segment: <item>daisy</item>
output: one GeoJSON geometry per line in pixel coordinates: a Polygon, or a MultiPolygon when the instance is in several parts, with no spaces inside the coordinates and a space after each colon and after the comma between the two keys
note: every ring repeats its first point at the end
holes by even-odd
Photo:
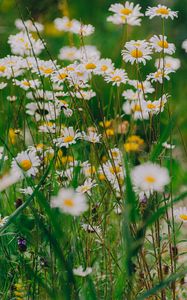
{"type": "Polygon", "coordinates": [[[74,47],[69,47],[67,46],[60,49],[59,59],[63,60],[67,60],[71,61],[78,60],[80,57],[80,52],[78,48],[74,47]]]}
{"type": "Polygon", "coordinates": [[[89,142],[94,144],[99,143],[100,143],[101,135],[102,134],[97,134],[96,132],[90,131],[86,134],[85,132],[82,132],[81,136],[81,140],[82,139],[89,142]]]}
{"type": "Polygon", "coordinates": [[[56,125],[54,123],[50,122],[44,122],[43,124],[39,126],[39,132],[50,133],[55,133],[56,131],[56,125]]]}
{"type": "Polygon", "coordinates": [[[175,145],[170,144],[166,142],[165,142],[161,144],[163,145],[162,146],[166,149],[173,150],[175,147],[175,145]]]}
{"type": "MultiPolygon", "coordinates": [[[[115,18],[120,17],[123,22],[128,24],[131,25],[140,25],[141,19],[138,18],[144,15],[140,12],[141,8],[138,3],[136,6],[133,2],[126,1],[123,5],[119,3],[112,4],[109,9],[109,11],[113,12],[115,18]],[[137,21],[137,24],[132,24],[132,21],[133,19],[137,21]]],[[[108,18],[107,20],[111,21],[111,17],[110,19],[108,18]]]]}
{"type": "Polygon", "coordinates": [[[38,74],[39,75],[43,75],[41,76],[47,77],[51,76],[55,71],[58,66],[57,67],[55,60],[54,62],[50,60],[49,61],[39,60],[38,59],[37,64],[33,64],[32,69],[32,71],[38,74]]]}
{"type": "Polygon", "coordinates": [[[84,277],[85,277],[92,273],[92,268],[88,267],[87,267],[84,271],[82,266],[81,266],[77,267],[79,268],[74,268],[73,270],[73,274],[77,276],[84,277]]]}
{"type": "Polygon", "coordinates": [[[181,207],[174,209],[174,214],[175,218],[179,221],[181,221],[185,223],[187,222],[187,208],[185,207],[181,207]]]}
{"type": "Polygon", "coordinates": [[[53,140],[53,141],[56,145],[56,146],[60,147],[64,147],[69,148],[70,145],[75,144],[77,139],[80,138],[80,133],[76,131],[74,131],[73,127],[66,127],[62,129],[62,132],[61,137],[58,138],[53,140]]]}
{"type": "Polygon", "coordinates": [[[92,176],[96,173],[96,169],[94,165],[90,165],[92,164],[87,161],[83,162],[81,165],[83,174],[87,177],[91,177],[92,176]]]}
{"type": "Polygon", "coordinates": [[[90,24],[86,25],[80,24],[80,26],[77,26],[77,27],[74,32],[74,33],[79,34],[79,35],[85,37],[83,36],[88,36],[94,33],[95,29],[94,26],[93,26],[90,24]]]}
{"type": "Polygon", "coordinates": [[[117,163],[122,163],[122,155],[121,151],[117,148],[112,148],[111,150],[110,148],[109,154],[110,158],[111,158],[115,161],[117,161],[117,163]]]}
{"type": "Polygon", "coordinates": [[[113,71],[114,69],[114,65],[112,61],[110,61],[112,60],[107,58],[105,59],[100,59],[97,65],[97,67],[95,71],[95,74],[102,75],[104,75],[113,71]]]}
{"type": "Polygon", "coordinates": [[[34,52],[35,56],[36,55],[40,54],[43,49],[44,49],[44,45],[40,39],[36,40],[33,38],[31,34],[23,32],[21,32],[14,35],[10,35],[8,41],[8,42],[10,45],[12,53],[15,54],[22,55],[20,56],[28,55],[32,56],[34,52]]]}
{"type": "Polygon", "coordinates": [[[76,191],[80,193],[84,193],[82,194],[87,193],[90,197],[91,195],[91,189],[96,186],[97,186],[96,182],[90,178],[87,178],[84,183],[84,184],[77,187],[76,191]]]}
{"type": "Polygon", "coordinates": [[[146,60],[150,60],[152,57],[149,55],[152,54],[152,51],[148,43],[144,40],[139,40],[135,41],[133,40],[131,41],[126,43],[125,46],[125,48],[126,49],[122,50],[122,56],[124,61],[126,62],[130,62],[131,64],[138,63],[143,63],[144,65],[146,64],[146,60]]]}
{"type": "Polygon", "coordinates": [[[132,115],[135,121],[139,119],[141,120],[145,119],[145,120],[149,119],[149,114],[147,110],[146,109],[146,101],[141,99],[141,100],[130,102],[128,101],[123,104],[122,108],[124,112],[128,115],[132,115]]]}
{"type": "Polygon", "coordinates": [[[57,196],[52,197],[51,202],[51,207],[53,208],[57,207],[58,208],[63,212],[74,216],[78,216],[85,212],[88,208],[88,207],[85,196],[82,194],[77,192],[72,189],[67,189],[61,188],[57,196]]]}
{"type": "Polygon", "coordinates": [[[38,79],[32,80],[22,79],[24,80],[18,81],[20,80],[16,80],[15,79],[14,84],[21,87],[22,89],[27,90],[31,88],[34,89],[38,88],[40,85],[40,81],[38,79]]]}
{"type": "Polygon", "coordinates": [[[186,51],[184,52],[187,52],[187,40],[184,40],[182,44],[182,48],[186,51]]]}
{"type": "Polygon", "coordinates": [[[43,120],[47,121],[54,120],[60,115],[60,108],[57,102],[56,106],[54,103],[48,102],[47,103],[43,102],[31,102],[26,105],[26,113],[31,116],[33,116],[36,120],[37,121],[43,120]]]}
{"type": "Polygon", "coordinates": [[[157,16],[161,16],[159,17],[164,18],[166,19],[171,18],[172,20],[176,17],[178,17],[178,12],[175,12],[171,10],[171,9],[164,5],[158,4],[158,6],[154,7],[148,7],[148,8],[145,14],[147,16],[151,19],[157,16]]]}
{"type": "Polygon", "coordinates": [[[150,113],[155,114],[159,114],[157,113],[163,112],[164,108],[164,107],[167,102],[168,95],[167,94],[163,94],[161,98],[159,100],[151,101],[146,101],[145,105],[145,109],[150,113]]]}
{"type": "Polygon", "coordinates": [[[161,53],[159,52],[164,52],[164,53],[172,55],[174,52],[175,54],[175,49],[176,49],[174,44],[172,43],[168,43],[167,41],[167,37],[165,36],[160,35],[158,36],[154,35],[150,40],[150,41],[152,47],[155,51],[156,52],[161,53]]]}
{"type": "Polygon", "coordinates": [[[111,72],[104,77],[105,81],[109,83],[112,83],[112,85],[117,85],[118,87],[121,83],[125,84],[126,83],[128,79],[127,75],[125,71],[121,69],[115,69],[115,70],[111,72]]]}
{"type": "Polygon", "coordinates": [[[165,185],[169,184],[170,180],[169,174],[167,169],[156,164],[149,162],[148,162],[141,165],[134,167],[134,168],[131,172],[131,176],[133,184],[135,188],[136,189],[140,191],[151,192],[155,191],[162,192],[164,188],[165,185]]]}
{"type": "Polygon", "coordinates": [[[107,21],[112,23],[116,25],[129,24],[127,25],[134,26],[140,26],[141,24],[141,19],[136,17],[130,16],[128,16],[128,17],[124,15],[114,14],[114,15],[107,17],[107,21]]]}
{"type": "Polygon", "coordinates": [[[163,83],[163,79],[170,80],[170,77],[168,75],[173,72],[174,72],[174,71],[170,69],[169,69],[162,70],[164,69],[158,69],[156,72],[152,73],[151,73],[147,76],[147,80],[150,80],[152,82],[159,82],[161,84],[163,83]]]}
{"type": "Polygon", "coordinates": [[[75,96],[79,99],[89,100],[97,95],[96,94],[93,90],[84,91],[86,90],[80,90],[76,92],[75,96]]]}
{"type": "Polygon", "coordinates": [[[181,67],[181,63],[180,59],[171,57],[169,56],[165,56],[163,60],[163,58],[161,59],[157,59],[155,63],[155,66],[156,68],[172,70],[176,71],[177,70],[181,67]]]}
{"type": "Polygon", "coordinates": [[[23,178],[25,176],[36,176],[39,170],[38,169],[41,163],[40,159],[39,158],[36,154],[35,151],[23,151],[17,155],[13,160],[11,166],[12,164],[12,168],[16,173],[19,172],[21,177],[23,178]]]}
{"type": "Polygon", "coordinates": [[[122,95],[126,100],[135,101],[133,100],[137,101],[139,98],[139,94],[136,90],[136,93],[134,90],[130,89],[126,90],[122,93],[122,95]]]}
{"type": "Polygon", "coordinates": [[[1,213],[0,216],[0,228],[2,228],[7,222],[9,218],[8,216],[4,217],[1,216],[1,213]]]}
{"type": "Polygon", "coordinates": [[[15,24],[16,28],[20,30],[21,31],[26,31],[28,30],[30,32],[42,32],[44,28],[44,27],[41,23],[30,21],[32,20],[24,20],[24,21],[20,19],[16,19],[15,22],[15,24]]]}
{"type": "Polygon", "coordinates": [[[82,61],[88,59],[86,60],[93,58],[97,58],[99,61],[99,59],[101,55],[101,54],[97,48],[95,47],[97,46],[90,45],[86,45],[80,48],[80,57],[82,61]]]}
{"type": "Polygon", "coordinates": [[[57,30],[61,31],[70,32],[76,33],[78,27],[79,29],[81,24],[79,21],[75,20],[76,19],[71,20],[67,17],[66,16],[62,18],[57,18],[54,20],[55,28],[56,26],[57,30]]]}
{"type": "Polygon", "coordinates": [[[18,182],[20,179],[20,172],[16,171],[18,170],[12,169],[11,169],[9,173],[4,175],[0,178],[0,192],[4,191],[7,188],[18,182]]]}
{"type": "Polygon", "coordinates": [[[151,81],[145,80],[146,81],[141,81],[141,82],[137,80],[130,80],[127,82],[139,91],[137,92],[142,92],[143,94],[152,93],[156,90],[152,87],[152,86],[150,82],[151,81]]]}

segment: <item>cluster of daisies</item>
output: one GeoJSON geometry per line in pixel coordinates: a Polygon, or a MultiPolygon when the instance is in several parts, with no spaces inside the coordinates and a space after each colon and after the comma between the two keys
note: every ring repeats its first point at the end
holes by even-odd
{"type": "MultiPolygon", "coordinates": [[[[124,67],[116,68],[114,64],[110,58],[102,58],[100,51],[94,46],[81,43],[81,47],[67,46],[60,49],[58,60],[43,60],[38,57],[42,51],[46,49],[46,44],[41,38],[37,38],[37,33],[42,32],[44,28],[42,24],[29,21],[16,20],[16,27],[21,31],[9,37],[8,42],[12,54],[0,59],[0,89],[6,89],[11,83],[13,87],[11,95],[6,98],[15,105],[19,100],[20,92],[24,93],[25,103],[24,111],[29,122],[33,123],[40,138],[37,142],[30,136],[31,141],[27,148],[20,152],[12,159],[10,173],[3,176],[0,180],[0,191],[5,190],[9,186],[28,177],[38,180],[52,160],[55,168],[55,174],[59,188],[58,196],[53,195],[51,199],[51,207],[58,208],[64,213],[78,216],[86,211],[89,206],[89,201],[97,187],[105,184],[118,200],[118,208],[122,207],[120,200],[124,198],[126,171],[124,165],[124,153],[138,154],[146,150],[144,139],[136,134],[135,130],[130,132],[131,127],[129,123],[138,120],[146,121],[163,112],[169,97],[167,93],[158,93],[165,80],[169,80],[171,75],[180,68],[180,60],[171,56],[175,53],[175,44],[170,42],[165,34],[152,36],[149,40],[132,40],[125,43],[124,48],[121,52],[124,67]],[[102,77],[107,85],[115,86],[124,102],[117,111],[119,120],[105,118],[98,124],[90,124],[85,131],[86,122],[81,125],[78,119],[84,117],[84,112],[89,113],[89,101],[96,101],[96,92],[93,88],[93,78],[98,76],[102,77]],[[141,79],[140,73],[145,64],[154,59],[154,71],[141,79]],[[77,152],[83,147],[94,153],[95,160],[91,159],[89,154],[84,161],[78,158],[77,152]],[[79,182],[76,189],[72,189],[71,184],[75,174],[75,170],[79,170],[79,182]],[[136,70],[137,78],[131,79],[127,71],[131,64],[136,70]],[[123,143],[118,145],[116,135],[121,135],[123,143]],[[102,149],[103,155],[97,154],[102,149]],[[14,92],[18,88],[18,93],[14,92]],[[125,139],[125,134],[129,133],[125,139]]],[[[134,189],[139,199],[148,198],[156,192],[162,193],[170,181],[168,170],[160,165],[144,161],[143,163],[133,168],[130,174],[134,189]]],[[[124,5],[117,3],[110,6],[109,11],[114,13],[106,19],[115,24],[140,25],[143,14],[140,6],[127,1],[124,5]]],[[[94,28],[91,24],[85,25],[78,21],[65,16],[54,20],[54,24],[57,30],[70,33],[79,36],[80,42],[85,37],[94,33],[94,28]]],[[[145,15],[151,19],[157,17],[164,19],[175,19],[178,13],[163,5],[147,8],[145,15]]],[[[19,193],[32,194],[34,187],[26,186],[19,189],[19,193]]],[[[9,138],[14,145],[15,130],[9,129],[9,138]]],[[[5,164],[7,162],[7,154],[4,148],[0,154],[5,164]]],[[[162,145],[166,152],[174,147],[166,142],[162,145]]],[[[180,212],[181,219],[185,220],[186,213],[180,212]]]]}

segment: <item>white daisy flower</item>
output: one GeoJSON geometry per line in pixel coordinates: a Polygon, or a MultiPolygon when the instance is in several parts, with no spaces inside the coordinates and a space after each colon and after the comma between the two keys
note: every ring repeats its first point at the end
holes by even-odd
{"type": "Polygon", "coordinates": [[[67,60],[71,61],[78,60],[80,57],[80,52],[78,48],[74,47],[69,47],[67,46],[60,49],[59,59],[63,60],[67,60]]]}
{"type": "Polygon", "coordinates": [[[153,114],[157,114],[161,112],[163,112],[164,108],[164,107],[167,102],[168,95],[167,94],[163,94],[161,98],[159,100],[151,101],[146,101],[145,105],[145,109],[150,113],[153,114]]]}
{"type": "Polygon", "coordinates": [[[169,174],[167,169],[151,162],[148,162],[141,165],[134,167],[134,168],[131,172],[131,174],[132,182],[135,188],[136,189],[140,191],[151,192],[155,191],[162,192],[164,188],[165,185],[169,184],[170,180],[169,174]]]}
{"type": "Polygon", "coordinates": [[[79,35],[85,37],[83,36],[88,36],[94,33],[95,29],[94,26],[93,26],[90,24],[86,25],[80,24],[80,26],[77,26],[77,27],[74,32],[74,33],[79,34],[79,35]]]}
{"type": "Polygon", "coordinates": [[[181,207],[174,209],[174,215],[177,220],[185,223],[187,222],[187,208],[185,207],[181,207]]]}
{"type": "Polygon", "coordinates": [[[11,165],[14,172],[14,169],[16,173],[19,172],[21,177],[23,178],[25,174],[25,176],[36,176],[37,172],[38,174],[39,169],[38,169],[41,163],[41,162],[35,151],[23,151],[17,155],[13,160],[11,165]]]}
{"type": "Polygon", "coordinates": [[[183,41],[182,46],[182,47],[185,51],[186,53],[187,51],[187,39],[183,41]]]}
{"type": "Polygon", "coordinates": [[[181,62],[180,59],[171,57],[172,56],[165,56],[163,60],[163,58],[159,59],[156,60],[155,65],[156,68],[174,70],[174,71],[178,70],[181,66],[181,62]]]}
{"type": "Polygon", "coordinates": [[[75,144],[77,139],[80,138],[80,133],[76,131],[74,131],[73,127],[66,127],[62,129],[62,132],[61,137],[58,138],[53,140],[53,141],[56,145],[56,146],[60,147],[64,147],[69,148],[70,145],[75,144]]]}
{"type": "Polygon", "coordinates": [[[125,48],[126,49],[122,50],[122,56],[124,61],[126,62],[130,62],[131,64],[138,63],[143,63],[144,65],[146,64],[146,60],[150,60],[152,58],[150,54],[152,54],[152,51],[149,45],[149,43],[144,40],[139,40],[135,41],[134,40],[130,41],[125,44],[125,48]]]}
{"type": "Polygon", "coordinates": [[[118,87],[121,83],[125,84],[127,82],[128,78],[126,72],[122,69],[115,69],[115,70],[107,74],[106,75],[104,78],[106,82],[111,83],[113,84],[111,85],[117,85],[118,87]]]}
{"type": "Polygon", "coordinates": [[[54,208],[58,208],[63,212],[74,216],[78,216],[85,212],[88,208],[88,207],[85,195],[81,194],[77,192],[72,189],[66,189],[62,188],[58,193],[58,195],[51,198],[51,207],[54,208]]]}
{"type": "Polygon", "coordinates": [[[26,105],[26,113],[31,116],[34,116],[37,122],[38,121],[43,120],[47,121],[54,120],[60,115],[60,108],[58,104],[59,103],[43,102],[31,102],[26,105]]]}
{"type": "Polygon", "coordinates": [[[21,32],[14,35],[10,35],[8,41],[8,42],[10,45],[12,53],[15,54],[22,55],[20,56],[28,55],[32,56],[33,54],[37,55],[40,54],[43,49],[44,49],[44,45],[40,39],[36,40],[33,38],[31,34],[23,32],[21,32]]]}
{"type": "Polygon", "coordinates": [[[16,28],[20,30],[21,31],[26,31],[28,30],[30,32],[42,32],[44,28],[44,27],[41,23],[30,21],[32,20],[26,20],[24,21],[20,19],[16,19],[15,22],[15,24],[16,28]]]}
{"type": "Polygon", "coordinates": [[[7,188],[18,182],[20,179],[20,172],[14,169],[11,169],[9,173],[4,175],[0,178],[0,192],[4,191],[7,188]]]}
{"type": "Polygon", "coordinates": [[[137,101],[139,98],[139,94],[136,90],[136,93],[134,90],[130,89],[126,90],[122,93],[122,95],[126,100],[134,101],[137,101]]]}
{"type": "Polygon", "coordinates": [[[159,68],[156,72],[152,73],[151,73],[147,76],[147,80],[150,80],[152,82],[159,82],[161,84],[163,83],[163,79],[170,80],[169,74],[175,71],[171,70],[172,69],[164,69],[166,70],[160,69],[159,68]]]}
{"type": "Polygon", "coordinates": [[[82,194],[87,193],[90,197],[91,195],[91,189],[96,186],[97,186],[96,182],[90,178],[87,178],[83,184],[84,185],[81,185],[77,187],[76,191],[80,193],[84,193],[82,194]]]}
{"type": "Polygon", "coordinates": [[[105,59],[100,59],[97,65],[97,67],[95,71],[95,74],[101,75],[105,75],[105,74],[109,73],[114,70],[114,65],[112,61],[110,61],[112,60],[107,58],[105,59]]]}
{"type": "Polygon", "coordinates": [[[9,216],[3,217],[2,216],[0,213],[0,228],[1,228],[5,225],[9,218],[9,216]]]}
{"type": "Polygon", "coordinates": [[[99,61],[99,59],[101,55],[101,54],[97,48],[95,47],[97,46],[90,45],[86,45],[80,48],[80,57],[82,61],[87,60],[94,58],[96,59],[96,57],[99,61]]]}
{"type": "Polygon", "coordinates": [[[43,124],[39,126],[39,132],[50,133],[55,133],[56,131],[56,125],[54,123],[50,122],[47,122],[43,123],[43,124]]]}
{"type": "Polygon", "coordinates": [[[164,53],[172,55],[172,54],[176,52],[175,51],[176,49],[174,44],[172,43],[168,43],[167,41],[167,37],[165,36],[160,35],[158,36],[154,35],[150,40],[151,45],[152,47],[155,51],[156,52],[161,53],[159,52],[164,52],[164,53]]]}
{"type": "Polygon", "coordinates": [[[68,32],[73,32],[73,33],[77,31],[77,28],[80,28],[81,23],[79,21],[75,20],[76,19],[71,20],[67,17],[66,16],[62,18],[56,18],[54,21],[55,27],[58,29],[56,30],[68,32]]]}
{"type": "Polygon", "coordinates": [[[157,16],[161,16],[159,17],[164,18],[166,19],[171,18],[172,20],[176,17],[178,17],[178,12],[175,12],[171,10],[171,9],[164,5],[158,4],[158,6],[154,7],[148,7],[148,8],[145,14],[147,16],[151,19],[157,16]]]}
{"type": "Polygon", "coordinates": [[[20,81],[19,80],[15,80],[14,83],[16,85],[21,87],[22,89],[27,90],[31,88],[34,89],[38,88],[40,85],[40,81],[38,79],[30,80],[24,79],[20,81]]]}
{"type": "Polygon", "coordinates": [[[167,149],[172,150],[175,148],[175,145],[170,144],[166,142],[165,142],[161,144],[163,145],[162,146],[167,149]]]}
{"type": "Polygon", "coordinates": [[[141,82],[137,80],[130,80],[127,82],[139,91],[137,92],[140,92],[144,94],[151,93],[153,93],[155,90],[152,86],[150,82],[151,81],[145,80],[146,81],[141,81],[141,82]]]}
{"type": "Polygon", "coordinates": [[[134,26],[140,26],[141,24],[141,19],[136,17],[130,16],[127,17],[127,16],[116,14],[113,15],[108,17],[107,16],[107,21],[112,23],[116,25],[129,24],[127,25],[134,26]]]}
{"type": "Polygon", "coordinates": [[[96,96],[96,93],[92,90],[86,90],[88,91],[82,90],[78,90],[75,95],[78,99],[90,100],[92,98],[96,96]]]}
{"type": "Polygon", "coordinates": [[[141,99],[142,100],[134,101],[128,101],[123,104],[122,108],[124,112],[128,115],[132,115],[132,117],[136,120],[140,119],[141,120],[145,119],[145,120],[149,119],[149,114],[147,109],[146,108],[146,101],[141,99]]]}
{"type": "Polygon", "coordinates": [[[82,266],[77,267],[79,268],[74,268],[73,270],[73,274],[77,276],[84,277],[85,277],[92,273],[92,268],[90,267],[88,267],[84,270],[82,266]]]}
{"type": "Polygon", "coordinates": [[[100,143],[100,138],[101,140],[102,135],[97,133],[98,132],[89,131],[88,133],[82,132],[81,135],[81,139],[82,139],[89,142],[94,144],[99,143],[100,143]]]}

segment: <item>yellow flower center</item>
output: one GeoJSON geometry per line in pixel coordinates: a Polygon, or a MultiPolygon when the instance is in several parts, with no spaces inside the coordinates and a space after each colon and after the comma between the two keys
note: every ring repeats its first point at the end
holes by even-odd
{"type": "Polygon", "coordinates": [[[31,84],[27,81],[23,81],[22,84],[29,87],[30,85],[31,84]]]}
{"type": "Polygon", "coordinates": [[[155,73],[154,77],[157,78],[158,78],[164,75],[162,71],[159,71],[155,73]]]}
{"type": "Polygon", "coordinates": [[[133,108],[133,110],[134,112],[139,111],[141,112],[142,110],[141,111],[141,106],[139,104],[135,104],[133,108]]]}
{"type": "Polygon", "coordinates": [[[51,68],[46,68],[41,66],[39,69],[44,73],[47,74],[49,74],[53,73],[53,69],[51,68]]]}
{"type": "Polygon", "coordinates": [[[101,68],[101,69],[104,73],[108,68],[106,65],[102,65],[101,68]]]}
{"type": "Polygon", "coordinates": [[[68,76],[66,73],[61,73],[58,75],[58,79],[63,80],[68,76]]]}
{"type": "Polygon", "coordinates": [[[68,207],[73,207],[74,205],[74,201],[71,199],[65,199],[64,201],[64,205],[68,207]]]}
{"type": "Polygon", "coordinates": [[[0,72],[4,72],[6,69],[6,67],[1,65],[0,68],[0,72]]]}
{"type": "Polygon", "coordinates": [[[169,10],[167,8],[161,7],[162,8],[158,8],[156,11],[157,14],[168,15],[169,14],[169,10]]]}
{"type": "Polygon", "coordinates": [[[183,214],[179,215],[180,219],[185,220],[183,221],[187,221],[187,215],[183,214]]]}
{"type": "Polygon", "coordinates": [[[109,171],[113,174],[119,173],[121,170],[119,166],[114,166],[113,168],[113,166],[109,168],[109,171]]]}
{"type": "Polygon", "coordinates": [[[135,50],[132,50],[130,54],[131,54],[132,57],[137,58],[141,58],[143,56],[143,52],[142,51],[138,49],[133,49],[135,50]]]}
{"type": "Polygon", "coordinates": [[[112,77],[112,81],[118,82],[122,80],[122,78],[120,76],[116,75],[117,76],[112,77]]]}
{"type": "Polygon", "coordinates": [[[157,43],[159,47],[160,46],[162,48],[166,48],[167,49],[168,48],[168,44],[167,41],[164,41],[162,40],[157,43]]]}
{"type": "Polygon", "coordinates": [[[64,137],[63,141],[66,143],[73,141],[74,137],[72,136],[67,136],[65,137],[64,137]]]}
{"type": "Polygon", "coordinates": [[[25,171],[28,171],[32,166],[32,165],[31,161],[26,159],[27,160],[22,160],[19,164],[21,168],[25,171]]]}
{"type": "Polygon", "coordinates": [[[152,109],[156,108],[156,105],[152,103],[148,103],[147,106],[148,109],[152,109]]]}
{"type": "Polygon", "coordinates": [[[156,181],[154,177],[152,176],[147,176],[145,179],[146,182],[150,183],[154,183],[156,181]]]}
{"type": "Polygon", "coordinates": [[[120,13],[124,15],[128,15],[132,13],[132,10],[128,8],[124,8],[120,10],[120,13]]]}
{"type": "Polygon", "coordinates": [[[89,69],[87,70],[91,69],[95,69],[96,67],[97,66],[93,63],[90,63],[86,64],[86,69],[89,69]]]}
{"type": "Polygon", "coordinates": [[[73,24],[73,22],[71,21],[69,21],[65,24],[66,28],[71,28],[73,24]]]}

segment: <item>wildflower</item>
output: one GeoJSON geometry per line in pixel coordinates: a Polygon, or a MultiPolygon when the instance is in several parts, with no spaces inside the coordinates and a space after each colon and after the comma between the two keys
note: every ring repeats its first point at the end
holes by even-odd
{"type": "Polygon", "coordinates": [[[166,142],[165,142],[161,144],[163,145],[162,146],[167,149],[172,150],[175,148],[175,145],[170,144],[166,142]]]}
{"type": "Polygon", "coordinates": [[[101,134],[97,134],[96,132],[90,131],[86,134],[87,133],[83,132],[82,133],[81,139],[82,139],[86,141],[90,142],[94,144],[96,143],[100,143],[101,134]]]}
{"type": "Polygon", "coordinates": [[[84,271],[82,266],[81,266],[77,267],[79,268],[74,268],[73,270],[73,274],[77,276],[84,277],[85,277],[92,273],[92,268],[88,267],[87,267],[84,271]]]}
{"type": "Polygon", "coordinates": [[[139,101],[135,101],[131,102],[128,101],[123,104],[122,108],[124,112],[128,115],[132,115],[135,120],[141,119],[139,120],[145,119],[145,120],[149,119],[149,115],[147,110],[146,109],[146,101],[141,99],[139,101]]]}
{"type": "Polygon", "coordinates": [[[1,228],[5,225],[9,218],[8,216],[4,217],[1,216],[1,213],[0,216],[0,228],[1,228]]]}
{"type": "Polygon", "coordinates": [[[181,221],[185,223],[187,222],[187,208],[185,207],[181,207],[174,209],[174,214],[175,218],[179,221],[181,221]]]}
{"type": "Polygon", "coordinates": [[[62,129],[62,132],[61,137],[58,138],[53,140],[54,143],[59,147],[64,147],[68,148],[70,145],[75,144],[77,139],[80,138],[80,133],[76,131],[74,131],[73,127],[66,127],[62,129]]]}
{"type": "Polygon", "coordinates": [[[139,40],[135,41],[134,40],[130,41],[125,44],[125,48],[126,49],[122,50],[122,56],[124,61],[126,62],[130,62],[131,64],[138,63],[143,63],[144,65],[146,64],[146,60],[150,60],[152,57],[151,58],[152,51],[148,43],[144,40],[139,40]]]}
{"type": "Polygon", "coordinates": [[[151,73],[147,76],[147,80],[150,80],[152,82],[160,82],[158,83],[162,84],[164,79],[169,80],[170,80],[169,74],[175,71],[171,70],[172,69],[158,69],[156,72],[152,73],[151,73]]]}
{"type": "Polygon", "coordinates": [[[63,60],[67,60],[71,61],[78,60],[80,57],[80,52],[78,48],[74,47],[69,47],[67,46],[60,49],[59,59],[63,60]]]}
{"type": "Polygon", "coordinates": [[[126,1],[124,5],[123,5],[119,3],[112,4],[108,10],[114,13],[114,15],[107,18],[107,21],[110,21],[115,24],[128,24],[133,26],[138,25],[140,25],[141,21],[140,17],[144,15],[140,12],[141,8],[139,5],[140,4],[135,5],[132,2],[126,1]]]}
{"type": "Polygon", "coordinates": [[[148,162],[141,165],[134,167],[134,168],[131,172],[131,176],[133,184],[135,188],[141,191],[148,192],[158,191],[159,192],[163,191],[164,186],[168,184],[170,181],[169,175],[167,169],[156,164],[149,162],[148,162]]]}
{"type": "Polygon", "coordinates": [[[167,37],[165,36],[160,35],[158,36],[154,35],[150,40],[151,45],[152,47],[155,51],[156,52],[161,53],[159,52],[164,52],[164,53],[172,55],[175,51],[175,45],[172,43],[168,43],[167,41],[167,37]]]}
{"type": "Polygon", "coordinates": [[[137,152],[141,150],[144,143],[143,139],[142,139],[138,136],[134,135],[127,137],[127,140],[124,145],[124,148],[126,152],[137,152]]]}
{"type": "Polygon", "coordinates": [[[14,170],[10,170],[10,172],[9,173],[4,175],[1,177],[0,178],[0,192],[1,192],[7,188],[18,182],[20,179],[20,174],[19,172],[14,170]]]}
{"type": "Polygon", "coordinates": [[[20,19],[16,19],[15,22],[16,27],[20,30],[22,31],[26,31],[28,30],[30,32],[42,32],[44,28],[44,27],[41,23],[35,22],[30,21],[32,20],[26,20],[24,21],[20,19]]]}
{"type": "Polygon", "coordinates": [[[159,59],[156,60],[155,65],[156,68],[172,70],[175,71],[179,69],[181,65],[181,63],[179,59],[178,58],[174,58],[169,56],[165,56],[163,60],[163,58],[159,59]]]}
{"type": "Polygon", "coordinates": [[[56,207],[60,209],[62,212],[73,215],[74,216],[78,216],[84,212],[88,209],[88,206],[86,202],[86,199],[84,195],[77,192],[72,189],[66,189],[62,188],[59,192],[57,196],[52,197],[51,202],[51,206],[52,208],[56,207]]]}
{"type": "Polygon", "coordinates": [[[82,194],[87,193],[90,197],[91,195],[91,189],[97,185],[94,179],[93,181],[91,178],[87,178],[84,183],[84,184],[77,187],[76,191],[80,193],[84,193],[82,194]]]}
{"type": "Polygon", "coordinates": [[[54,123],[50,122],[44,122],[43,124],[39,126],[39,132],[51,133],[55,133],[56,131],[56,125],[54,123]]]}
{"type": "Polygon", "coordinates": [[[95,29],[94,26],[93,26],[90,24],[86,25],[80,24],[80,26],[77,26],[77,27],[74,32],[75,33],[79,35],[85,37],[83,36],[88,36],[94,33],[95,29]]]}
{"type": "Polygon", "coordinates": [[[115,69],[115,70],[107,74],[106,75],[104,78],[106,82],[112,83],[112,85],[116,85],[118,86],[122,83],[126,84],[128,77],[127,79],[127,75],[125,71],[121,69],[115,69]]]}
{"type": "Polygon", "coordinates": [[[59,116],[60,112],[60,108],[59,106],[54,104],[55,103],[47,102],[33,102],[26,104],[26,113],[31,116],[35,117],[36,121],[44,120],[47,121],[54,120],[59,116]]]}
{"type": "Polygon", "coordinates": [[[158,6],[154,7],[148,7],[148,8],[145,14],[147,16],[151,19],[157,16],[161,16],[159,17],[166,19],[171,18],[172,20],[176,17],[178,17],[178,12],[175,12],[173,11],[169,8],[164,5],[158,4],[158,6]]]}
{"type": "Polygon", "coordinates": [[[76,92],[76,97],[79,99],[89,100],[97,95],[96,94],[93,90],[86,90],[88,91],[82,90],[80,90],[76,92]]]}
{"type": "Polygon", "coordinates": [[[187,40],[184,40],[182,44],[182,48],[186,51],[184,52],[187,52],[187,40]]]}
{"type": "Polygon", "coordinates": [[[102,75],[108,74],[109,73],[113,71],[114,69],[114,65],[112,61],[110,61],[112,60],[107,58],[105,59],[100,59],[97,65],[97,67],[95,71],[95,74],[102,75]]]}
{"type": "Polygon", "coordinates": [[[44,48],[44,46],[41,40],[40,39],[36,40],[32,37],[32,35],[28,33],[21,32],[14,35],[10,35],[8,41],[9,45],[10,43],[11,50],[13,54],[17,54],[22,56],[27,55],[32,56],[33,54],[38,55],[44,48]]]}
{"type": "Polygon", "coordinates": [[[56,18],[54,21],[55,26],[59,31],[72,32],[76,32],[78,27],[79,29],[80,27],[80,22],[76,20],[75,19],[71,20],[67,17],[66,16],[62,18],[56,18]]]}
{"type": "Polygon", "coordinates": [[[21,87],[22,89],[27,90],[31,88],[34,89],[38,88],[40,85],[40,81],[38,79],[32,80],[22,79],[24,80],[18,81],[20,80],[16,80],[15,79],[14,84],[21,87]]]}
{"type": "MultiPolygon", "coordinates": [[[[151,81],[145,80],[146,81],[141,81],[141,82],[137,80],[129,80],[129,82],[128,83],[138,90],[139,93],[147,94],[148,93],[153,93],[155,90],[152,86],[150,82],[151,81]]],[[[132,100],[134,100],[133,98],[132,100]]]]}
{"type": "Polygon", "coordinates": [[[36,176],[39,170],[38,169],[41,163],[39,158],[34,151],[23,151],[17,155],[13,160],[11,166],[12,164],[12,169],[17,173],[19,173],[21,177],[28,176],[36,176]]]}

